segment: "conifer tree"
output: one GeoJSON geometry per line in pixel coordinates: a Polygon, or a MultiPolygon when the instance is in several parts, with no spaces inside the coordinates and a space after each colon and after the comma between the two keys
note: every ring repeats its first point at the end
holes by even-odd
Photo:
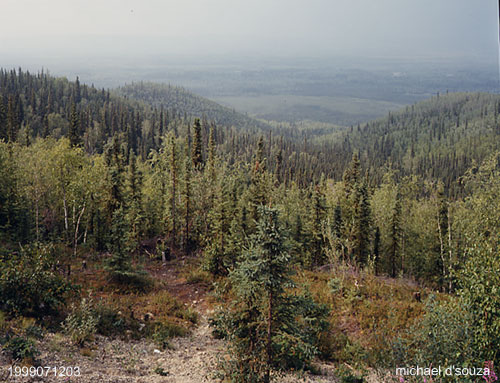
{"type": "Polygon", "coordinates": [[[81,90],[80,83],[78,75],[76,78],[74,90],[74,101],[76,104],[80,103],[81,99],[81,90]]]}
{"type": "Polygon", "coordinates": [[[308,247],[308,251],[310,254],[310,258],[307,262],[308,266],[311,267],[321,265],[324,260],[323,250],[325,243],[324,243],[322,226],[326,216],[326,202],[324,193],[322,187],[323,182],[322,182],[314,187],[311,200],[312,205],[309,220],[309,232],[310,242],[308,247]]]}
{"type": "Polygon", "coordinates": [[[250,247],[242,254],[241,259],[236,268],[230,275],[235,298],[228,310],[219,312],[211,321],[216,330],[228,340],[230,345],[229,362],[223,367],[226,378],[233,382],[270,382],[272,377],[271,370],[279,371],[288,369],[303,370],[317,351],[315,346],[320,332],[326,328],[327,309],[314,303],[308,294],[290,294],[290,289],[296,287],[291,279],[292,271],[290,264],[291,258],[285,243],[285,238],[278,222],[277,210],[261,206],[259,210],[259,220],[256,232],[252,237],[250,247]],[[308,318],[305,323],[302,318],[308,318]]]}
{"type": "Polygon", "coordinates": [[[355,190],[356,185],[360,182],[360,164],[359,159],[356,153],[352,155],[352,160],[348,168],[345,170],[343,179],[344,183],[344,188],[346,197],[350,197],[349,196],[353,190],[355,190]]]}
{"type": "Polygon", "coordinates": [[[391,232],[389,253],[390,261],[391,276],[395,278],[397,274],[397,265],[400,253],[401,222],[401,198],[400,193],[398,189],[394,205],[391,224],[391,232]]]}
{"type": "Polygon", "coordinates": [[[7,134],[9,142],[15,142],[17,137],[17,133],[19,128],[19,122],[17,117],[15,100],[16,100],[14,96],[10,95],[8,99],[7,118],[7,134]]]}
{"type": "Polygon", "coordinates": [[[71,106],[70,120],[70,124],[68,138],[69,138],[71,147],[73,147],[77,146],[81,144],[81,139],[79,134],[80,120],[79,115],[76,109],[76,106],[73,102],[71,106]]]}
{"type": "Polygon", "coordinates": [[[177,207],[176,200],[177,202],[178,184],[178,163],[177,156],[176,141],[174,136],[171,132],[169,142],[169,159],[170,181],[170,195],[169,199],[170,215],[171,226],[170,227],[172,240],[172,244],[177,244],[177,230],[178,226],[177,207]]]}
{"type": "Polygon", "coordinates": [[[251,176],[251,184],[249,189],[251,220],[255,222],[258,221],[258,207],[261,205],[265,205],[269,197],[269,192],[268,188],[269,184],[269,178],[266,169],[266,160],[264,157],[264,144],[263,137],[260,136],[257,146],[257,150],[254,165],[251,176]]]}
{"type": "Polygon", "coordinates": [[[364,182],[355,190],[356,196],[355,216],[354,237],[354,245],[353,247],[355,260],[362,266],[366,264],[370,251],[371,215],[369,198],[366,184],[364,182]]]}
{"type": "Polygon", "coordinates": [[[7,120],[7,112],[2,97],[0,97],[0,140],[6,140],[8,139],[7,120]]]}
{"type": "Polygon", "coordinates": [[[129,157],[128,182],[128,188],[127,217],[129,228],[129,236],[128,234],[131,249],[135,249],[138,244],[143,231],[143,220],[142,197],[142,174],[137,168],[137,160],[132,149],[131,148],[129,157]]]}
{"type": "Polygon", "coordinates": [[[196,118],[194,122],[194,132],[192,152],[192,156],[193,168],[197,171],[203,167],[202,144],[201,127],[200,119],[196,118]]]}
{"type": "Polygon", "coordinates": [[[189,148],[190,138],[189,130],[187,137],[186,135],[185,150],[184,180],[183,200],[184,202],[183,243],[184,251],[189,251],[191,244],[190,224],[192,207],[191,204],[192,192],[191,187],[191,172],[192,162],[189,148]]]}
{"type": "Polygon", "coordinates": [[[211,184],[214,184],[216,175],[215,169],[216,163],[215,165],[216,157],[216,151],[215,136],[214,138],[215,132],[215,127],[212,125],[210,128],[209,138],[208,145],[208,155],[207,164],[208,176],[211,184]]]}

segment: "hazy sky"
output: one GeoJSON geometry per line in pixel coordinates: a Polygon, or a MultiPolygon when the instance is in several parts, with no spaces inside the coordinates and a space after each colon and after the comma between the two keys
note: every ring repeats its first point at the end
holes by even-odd
{"type": "Polygon", "coordinates": [[[51,54],[61,58],[78,52],[84,55],[107,55],[165,53],[180,54],[210,53],[217,54],[263,54],[306,56],[325,56],[341,53],[354,55],[429,56],[463,56],[468,57],[497,55],[498,17],[496,0],[89,0],[0,0],[0,67],[3,55],[51,54]]]}

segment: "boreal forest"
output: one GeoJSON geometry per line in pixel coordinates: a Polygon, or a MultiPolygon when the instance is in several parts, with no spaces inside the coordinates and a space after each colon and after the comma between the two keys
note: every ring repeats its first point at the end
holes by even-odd
{"type": "MultiPolygon", "coordinates": [[[[458,366],[469,369],[500,364],[500,96],[492,93],[441,93],[372,121],[345,127],[310,121],[297,123],[259,120],[172,85],[138,82],[107,90],[46,73],[1,69],[0,78],[0,344],[2,349],[0,381],[23,381],[35,367],[65,366],[86,382],[176,382],[207,381],[268,383],[276,381],[347,382],[400,382],[393,369],[400,366],[458,366]]],[[[441,377],[442,381],[477,382],[486,378],[470,375],[441,377]]],[[[51,370],[43,379],[58,381],[51,370]]]]}

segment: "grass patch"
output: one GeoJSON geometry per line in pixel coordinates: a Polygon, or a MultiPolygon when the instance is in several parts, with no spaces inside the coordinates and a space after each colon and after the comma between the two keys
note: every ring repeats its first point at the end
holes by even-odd
{"type": "Polygon", "coordinates": [[[171,338],[178,337],[183,337],[188,334],[188,330],[178,324],[166,321],[161,322],[157,322],[154,324],[153,331],[151,337],[155,343],[159,348],[163,350],[171,348],[169,341],[171,338]]]}
{"type": "Polygon", "coordinates": [[[209,286],[212,284],[213,280],[211,275],[207,272],[202,270],[197,269],[189,271],[185,278],[186,278],[186,283],[189,284],[200,284],[205,286],[209,286]]]}

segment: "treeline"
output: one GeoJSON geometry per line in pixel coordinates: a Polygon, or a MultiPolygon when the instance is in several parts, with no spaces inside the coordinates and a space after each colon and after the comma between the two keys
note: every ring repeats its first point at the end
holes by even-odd
{"type": "Polygon", "coordinates": [[[219,146],[223,156],[233,163],[240,160],[248,161],[252,155],[252,150],[263,133],[266,137],[268,166],[274,169],[280,161],[280,171],[284,179],[297,182],[304,185],[320,175],[328,161],[317,147],[309,149],[302,141],[280,136],[288,129],[273,133],[262,122],[253,127],[249,125],[253,120],[223,108],[216,109],[210,101],[202,101],[178,88],[161,87],[159,92],[154,86],[139,85],[123,88],[120,92],[129,92],[148,101],[150,97],[159,97],[160,101],[151,105],[143,101],[121,97],[102,89],[80,84],[78,77],[74,83],[62,78],[55,78],[43,72],[34,75],[19,69],[10,71],[0,70],[0,140],[28,144],[38,137],[69,138],[72,146],[80,146],[88,153],[102,153],[106,144],[116,135],[127,147],[127,154],[130,150],[145,161],[152,150],[160,150],[162,137],[169,131],[179,138],[188,136],[187,127],[193,124],[194,118],[203,116],[188,114],[200,111],[215,119],[202,119],[201,126],[205,148],[208,144],[209,130],[214,127],[214,139],[219,146]],[[227,125],[217,126],[215,121],[222,121],[227,125]],[[207,106],[196,107],[200,103],[207,106]]]}
{"type": "Polygon", "coordinates": [[[29,143],[37,137],[69,138],[73,145],[80,145],[88,153],[102,153],[105,145],[116,134],[141,160],[146,160],[151,150],[159,150],[163,136],[170,131],[177,137],[185,138],[188,134],[186,126],[192,126],[195,118],[200,117],[204,147],[208,147],[209,130],[214,127],[214,138],[221,156],[232,164],[239,160],[249,162],[252,157],[252,148],[256,146],[260,137],[265,136],[267,167],[273,172],[279,167],[280,178],[288,184],[292,181],[305,188],[310,182],[318,182],[322,174],[329,179],[340,181],[354,153],[360,160],[363,175],[368,174],[370,186],[379,185],[388,169],[394,169],[397,181],[406,176],[417,175],[429,181],[443,181],[445,194],[454,198],[465,195],[458,181],[468,168],[478,164],[498,148],[500,128],[498,120],[499,96],[487,94],[451,94],[438,96],[377,121],[345,129],[317,123],[288,124],[284,123],[267,125],[242,115],[176,87],[143,83],[126,86],[114,93],[60,78],[55,78],[42,72],[35,75],[28,72],[0,70],[0,138],[10,142],[29,143]]]}

